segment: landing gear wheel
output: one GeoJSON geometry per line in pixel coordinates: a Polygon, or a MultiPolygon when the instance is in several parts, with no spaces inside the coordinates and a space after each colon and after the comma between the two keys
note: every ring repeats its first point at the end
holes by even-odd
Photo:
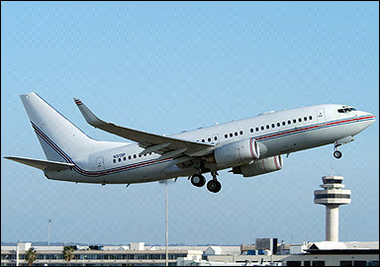
{"type": "Polygon", "coordinates": [[[206,181],[205,177],[203,175],[196,173],[198,174],[194,174],[191,178],[191,181],[192,185],[196,186],[197,187],[203,187],[205,185],[206,181]]]}
{"type": "Polygon", "coordinates": [[[342,152],[341,152],[338,150],[337,150],[333,152],[333,156],[337,159],[340,159],[342,156],[342,152]]]}
{"type": "Polygon", "coordinates": [[[210,192],[214,193],[218,193],[221,189],[221,183],[219,181],[215,180],[210,180],[207,184],[207,188],[210,192]]]}

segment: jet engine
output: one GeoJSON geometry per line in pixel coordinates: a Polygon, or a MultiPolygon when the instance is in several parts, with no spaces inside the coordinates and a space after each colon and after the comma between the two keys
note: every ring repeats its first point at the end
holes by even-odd
{"type": "Polygon", "coordinates": [[[234,166],[244,164],[256,159],[260,158],[260,153],[258,145],[255,138],[248,139],[234,142],[222,146],[215,149],[214,154],[214,159],[216,164],[224,166],[234,166]]]}
{"type": "Polygon", "coordinates": [[[235,174],[241,174],[245,177],[250,177],[267,173],[275,171],[281,170],[283,166],[283,163],[281,155],[277,155],[277,156],[270,157],[260,160],[255,161],[250,164],[248,164],[232,168],[232,172],[235,174]]]}

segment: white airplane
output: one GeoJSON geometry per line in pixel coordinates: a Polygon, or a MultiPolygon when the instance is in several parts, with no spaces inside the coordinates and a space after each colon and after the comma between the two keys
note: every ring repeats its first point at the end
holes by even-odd
{"type": "Polygon", "coordinates": [[[349,106],[332,104],[311,106],[277,112],[266,112],[254,117],[181,133],[170,137],[127,128],[103,121],[96,116],[78,99],[74,99],[80,111],[88,123],[95,127],[138,143],[130,143],[99,141],[92,139],[76,127],[67,119],[36,94],[32,92],[20,96],[45,154],[47,160],[34,159],[19,157],[7,157],[5,158],[43,170],[48,179],[85,183],[114,184],[128,184],[150,182],[188,176],[194,186],[201,187],[207,183],[203,173],[211,173],[212,178],[207,184],[207,189],[215,194],[221,190],[221,184],[217,179],[217,171],[230,168],[232,173],[250,177],[280,170],[284,164],[280,155],[329,144],[334,144],[334,158],[341,158],[342,154],[337,148],[354,140],[354,136],[370,126],[375,120],[375,116],[349,106]]]}

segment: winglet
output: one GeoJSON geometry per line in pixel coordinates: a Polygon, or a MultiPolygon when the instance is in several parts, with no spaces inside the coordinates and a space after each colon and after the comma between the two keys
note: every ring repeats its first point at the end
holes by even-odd
{"type": "Polygon", "coordinates": [[[73,98],[75,102],[77,105],[78,106],[84,104],[77,98],[73,98]]]}
{"type": "Polygon", "coordinates": [[[82,103],[78,98],[74,98],[74,100],[80,111],[87,122],[91,125],[97,128],[97,127],[103,123],[105,122],[101,120],[94,114],[94,113],[87,108],[87,106],[82,103]]]}

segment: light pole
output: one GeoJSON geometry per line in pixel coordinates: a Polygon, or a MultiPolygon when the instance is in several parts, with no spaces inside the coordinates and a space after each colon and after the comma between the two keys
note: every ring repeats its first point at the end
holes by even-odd
{"type": "Polygon", "coordinates": [[[168,263],[168,241],[169,236],[168,231],[168,225],[169,221],[168,214],[168,184],[172,183],[176,181],[176,178],[174,181],[169,179],[170,180],[159,181],[160,184],[165,184],[165,266],[166,266],[170,265],[168,263]]]}
{"type": "Polygon", "coordinates": [[[16,251],[16,266],[19,266],[19,242],[17,242],[16,251]]]}
{"type": "Polygon", "coordinates": [[[85,266],[85,261],[87,258],[87,256],[85,255],[83,255],[83,266],[85,266]]]}
{"type": "Polygon", "coordinates": [[[50,246],[50,238],[51,224],[52,219],[48,219],[48,246],[50,246]]]}
{"type": "Polygon", "coordinates": [[[168,266],[168,181],[165,181],[165,227],[166,239],[165,244],[166,242],[166,249],[165,266],[168,266]]]}

